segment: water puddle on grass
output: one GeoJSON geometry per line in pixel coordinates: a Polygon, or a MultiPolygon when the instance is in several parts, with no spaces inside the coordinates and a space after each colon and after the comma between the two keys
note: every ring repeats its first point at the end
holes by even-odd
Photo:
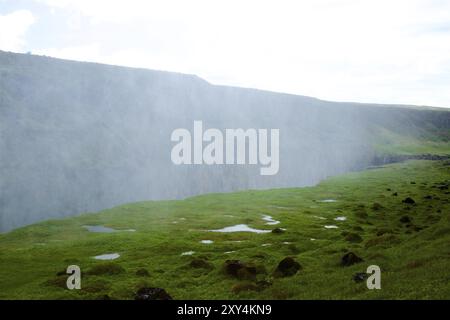
{"type": "Polygon", "coordinates": [[[337,202],[337,200],[333,199],[326,199],[322,200],[318,200],[317,202],[324,203],[330,203],[337,202]]]}
{"type": "Polygon", "coordinates": [[[104,233],[121,232],[119,231],[128,232],[134,232],[137,230],[133,229],[127,229],[119,230],[107,227],[100,225],[86,225],[82,227],[86,228],[89,232],[100,233],[104,233]]]}
{"type": "Polygon", "coordinates": [[[214,232],[230,233],[233,232],[243,232],[262,233],[268,233],[272,231],[270,230],[266,230],[256,229],[252,228],[245,224],[239,224],[237,225],[231,226],[220,229],[209,230],[209,231],[214,232]]]}
{"type": "Polygon", "coordinates": [[[312,217],[322,220],[326,220],[326,218],[321,216],[317,216],[315,215],[312,217]]]}
{"type": "Polygon", "coordinates": [[[201,240],[200,243],[205,244],[211,244],[215,241],[209,240],[201,240]]]}
{"type": "Polygon", "coordinates": [[[324,227],[327,229],[336,229],[339,227],[335,225],[325,225],[324,227]]]}
{"type": "Polygon", "coordinates": [[[340,216],[338,217],[337,217],[333,220],[338,221],[344,221],[348,219],[344,216],[340,216]]]}
{"type": "Polygon", "coordinates": [[[266,225],[275,225],[280,223],[280,221],[274,220],[273,217],[272,217],[268,215],[263,215],[262,220],[266,221],[266,225]]]}
{"type": "Polygon", "coordinates": [[[280,209],[291,210],[291,208],[289,207],[278,206],[272,205],[267,206],[270,208],[280,209]]]}
{"type": "Polygon", "coordinates": [[[270,246],[273,244],[269,243],[265,243],[260,246],[264,247],[270,246]]]}
{"type": "Polygon", "coordinates": [[[100,255],[93,257],[94,259],[99,260],[114,260],[120,257],[120,254],[116,253],[112,253],[110,254],[106,254],[100,255]]]}
{"type": "Polygon", "coordinates": [[[181,256],[187,256],[192,255],[196,252],[192,251],[189,251],[181,253],[181,256]]]}

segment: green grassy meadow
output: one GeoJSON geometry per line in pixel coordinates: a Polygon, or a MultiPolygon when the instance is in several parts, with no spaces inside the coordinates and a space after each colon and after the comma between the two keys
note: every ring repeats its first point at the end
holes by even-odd
{"type": "Polygon", "coordinates": [[[330,178],[314,187],[266,190],[204,195],[176,201],[153,201],[128,204],[95,213],[87,213],[71,218],[47,221],[25,227],[0,235],[0,299],[133,299],[136,291],[142,286],[162,287],[175,299],[450,299],[450,205],[449,201],[450,161],[409,161],[330,178]],[[249,279],[232,277],[224,273],[223,266],[226,259],[236,259],[256,266],[259,271],[256,278],[249,279]],[[351,278],[356,272],[365,272],[368,265],[380,265],[382,290],[368,290],[365,281],[357,283],[351,278]],[[287,277],[274,277],[273,272],[280,261],[286,257],[293,257],[302,267],[295,275],[287,277]],[[82,290],[67,290],[64,270],[71,264],[79,265],[82,273],[82,290]],[[253,233],[247,232],[223,233],[207,231],[245,223],[252,228],[270,230],[278,227],[287,229],[281,233],[253,233]],[[351,250],[365,261],[346,267],[340,265],[341,257],[351,250]],[[123,231],[108,233],[89,232],[84,225],[100,225],[117,229],[135,229],[135,232],[123,231]],[[92,257],[107,253],[120,253],[120,258],[109,261],[98,261],[92,257]],[[281,223],[269,226],[262,218],[266,214],[281,223]],[[410,196],[416,204],[408,204],[401,201],[410,196]],[[336,225],[336,229],[326,229],[324,225],[336,225]],[[254,284],[262,281],[266,283],[263,288],[254,284]],[[336,217],[345,217],[346,221],[335,221],[336,217]],[[213,240],[210,244],[201,243],[202,240],[213,240]],[[334,202],[319,202],[327,199],[337,200],[334,202]],[[193,255],[181,255],[192,250],[193,255]]]}

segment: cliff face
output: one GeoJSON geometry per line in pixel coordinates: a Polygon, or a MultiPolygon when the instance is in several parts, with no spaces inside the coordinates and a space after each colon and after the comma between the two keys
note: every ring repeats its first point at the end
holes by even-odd
{"type": "Polygon", "coordinates": [[[375,155],[374,145],[383,141],[383,134],[410,139],[429,139],[447,142],[450,125],[450,112],[443,110],[327,102],[313,98],[247,89],[211,85],[197,76],[68,61],[36,56],[0,52],[0,232],[41,220],[101,209],[122,203],[153,199],[174,199],[202,193],[228,191],[252,188],[269,188],[313,185],[325,177],[368,166],[375,155]],[[170,153],[174,143],[170,141],[171,132],[178,127],[192,130],[193,120],[202,120],[205,128],[255,128],[280,129],[280,170],[276,176],[260,176],[258,166],[208,166],[204,165],[176,166],[171,162],[170,153]]]}

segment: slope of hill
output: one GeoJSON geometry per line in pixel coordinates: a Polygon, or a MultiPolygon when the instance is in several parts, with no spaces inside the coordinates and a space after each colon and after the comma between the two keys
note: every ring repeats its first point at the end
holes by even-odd
{"type": "Polygon", "coordinates": [[[61,60],[46,57],[0,52],[0,232],[41,220],[103,209],[124,203],[156,199],[177,199],[210,192],[226,192],[247,189],[311,186],[330,176],[368,167],[378,154],[449,154],[450,111],[426,108],[326,102],[313,98],[256,90],[211,85],[197,76],[61,60]],[[280,128],[280,170],[276,176],[260,176],[256,166],[174,166],[170,160],[171,132],[177,128],[192,128],[193,120],[202,120],[205,126],[211,128],[280,128]]]}
{"type": "Polygon", "coordinates": [[[146,287],[162,287],[175,299],[448,299],[450,295],[450,251],[450,205],[449,201],[450,161],[410,161],[381,168],[330,178],[314,187],[266,190],[204,195],[182,200],[143,202],[124,205],[97,213],[84,214],[76,217],[49,221],[22,228],[0,235],[0,299],[133,299],[139,288],[146,287]],[[368,290],[363,276],[369,264],[381,267],[381,290],[368,290]],[[65,269],[73,263],[81,268],[81,290],[67,290],[65,269]],[[247,225],[254,230],[270,231],[266,233],[238,232],[210,232],[235,225],[247,225]],[[342,257],[351,251],[363,260],[342,265],[342,257]],[[285,269],[276,266],[287,257],[294,259],[299,265],[285,269]],[[115,254],[115,260],[105,261],[93,259],[104,254],[115,254]],[[226,265],[246,266],[235,273],[226,265]]]}

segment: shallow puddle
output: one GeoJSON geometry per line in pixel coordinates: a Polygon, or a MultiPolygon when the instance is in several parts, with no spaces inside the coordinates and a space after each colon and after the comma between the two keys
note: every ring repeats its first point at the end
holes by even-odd
{"type": "Polygon", "coordinates": [[[280,206],[270,205],[267,207],[271,208],[282,209],[289,210],[292,208],[280,206]]]}
{"type": "Polygon", "coordinates": [[[200,242],[203,244],[211,244],[215,241],[209,240],[201,240],[200,242]]]}
{"type": "Polygon", "coordinates": [[[325,225],[324,227],[327,229],[336,229],[339,227],[335,225],[325,225]]]}
{"type": "Polygon", "coordinates": [[[318,200],[317,202],[324,203],[330,203],[337,202],[337,200],[333,199],[326,199],[322,200],[318,200]]]}
{"type": "Polygon", "coordinates": [[[112,260],[116,259],[120,257],[120,254],[116,253],[112,253],[110,254],[106,254],[95,256],[94,259],[99,260],[112,260]]]}
{"type": "Polygon", "coordinates": [[[333,220],[338,221],[345,221],[347,218],[344,216],[340,216],[338,217],[337,217],[333,220]]]}
{"type": "Polygon", "coordinates": [[[189,251],[181,253],[181,256],[185,256],[192,255],[196,252],[193,251],[189,251]]]}
{"type": "Polygon", "coordinates": [[[280,221],[274,220],[273,217],[272,217],[268,215],[263,215],[262,220],[266,221],[266,225],[275,225],[280,223],[280,221]]]}
{"type": "Polygon", "coordinates": [[[210,230],[208,231],[215,232],[229,233],[234,232],[243,232],[262,233],[268,233],[272,231],[270,230],[266,230],[256,229],[252,228],[245,224],[239,224],[237,225],[231,226],[220,229],[210,230]]]}

